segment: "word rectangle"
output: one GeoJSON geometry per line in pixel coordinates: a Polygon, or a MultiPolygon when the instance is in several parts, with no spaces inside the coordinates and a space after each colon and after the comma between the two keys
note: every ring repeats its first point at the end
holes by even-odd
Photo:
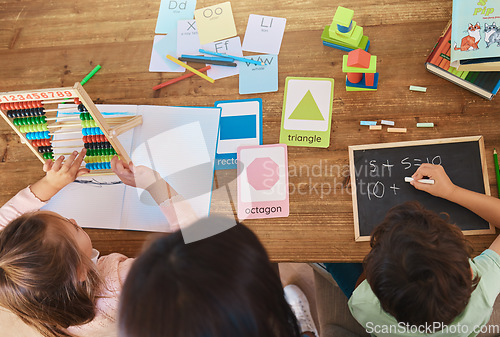
{"type": "Polygon", "coordinates": [[[218,142],[215,164],[215,169],[237,169],[237,148],[241,146],[259,145],[262,144],[262,101],[260,98],[243,100],[219,101],[215,103],[215,107],[221,108],[221,113],[218,142]]]}

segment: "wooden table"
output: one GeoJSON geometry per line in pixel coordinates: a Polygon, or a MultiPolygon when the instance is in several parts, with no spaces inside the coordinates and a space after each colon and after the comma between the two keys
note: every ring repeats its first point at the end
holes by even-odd
{"type": "MultiPolygon", "coordinates": [[[[285,80],[286,76],[333,77],[335,82],[331,144],[328,149],[289,147],[290,203],[290,216],[286,218],[246,221],[266,246],[273,261],[361,261],[369,249],[368,243],[354,243],[347,146],[356,144],[401,141],[472,135],[484,135],[487,154],[488,172],[493,195],[497,193],[492,156],[493,146],[500,147],[500,112],[498,98],[487,101],[427,72],[424,67],[425,60],[451,15],[452,0],[384,1],[354,0],[335,3],[325,0],[268,1],[260,0],[231,2],[239,36],[243,39],[249,14],[259,14],[287,18],[287,23],[279,57],[279,92],[254,95],[238,95],[238,76],[219,80],[212,85],[196,76],[155,92],[151,87],[179,75],[167,73],[152,73],[148,71],[153,38],[160,1],[105,0],[65,1],[23,0],[4,2],[0,7],[0,92],[70,86],[79,81],[98,63],[103,67],[84,87],[96,103],[207,106],[213,106],[214,101],[258,97],[263,98],[264,118],[264,144],[278,143],[285,80]],[[370,52],[378,57],[377,71],[381,74],[378,92],[345,92],[345,74],[340,70],[343,52],[323,46],[320,39],[324,26],[330,24],[337,4],[355,10],[354,18],[371,40],[370,52]],[[407,134],[368,131],[367,127],[359,127],[359,120],[394,120],[397,126],[409,128],[407,134]],[[435,122],[434,129],[416,129],[415,124],[419,122],[435,122]],[[409,91],[410,84],[427,87],[427,93],[409,91]]],[[[0,121],[0,204],[4,203],[18,191],[43,175],[39,161],[19,140],[5,122],[0,121]]],[[[104,254],[118,252],[133,256],[137,255],[150,233],[88,229],[95,247],[104,254]]],[[[214,196],[212,212],[233,215],[232,205],[225,201],[226,185],[234,191],[235,170],[217,172],[216,185],[220,188],[214,196]]],[[[477,253],[488,247],[495,236],[470,237],[477,253]]],[[[213,5],[216,1],[198,0],[197,8],[213,5]]]]}

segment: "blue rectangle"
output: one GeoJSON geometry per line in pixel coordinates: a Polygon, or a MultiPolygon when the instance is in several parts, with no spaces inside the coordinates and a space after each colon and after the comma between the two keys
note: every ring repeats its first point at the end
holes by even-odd
{"type": "Polygon", "coordinates": [[[243,116],[238,116],[220,117],[220,140],[242,139],[249,138],[256,138],[256,115],[241,115],[243,116]]]}

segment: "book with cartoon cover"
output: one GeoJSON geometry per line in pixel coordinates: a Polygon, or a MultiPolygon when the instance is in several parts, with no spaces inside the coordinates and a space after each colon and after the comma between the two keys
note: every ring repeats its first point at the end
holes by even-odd
{"type": "Polygon", "coordinates": [[[452,21],[451,46],[450,54],[451,60],[451,66],[461,71],[467,70],[472,71],[500,71],[500,0],[453,0],[452,21]]]}

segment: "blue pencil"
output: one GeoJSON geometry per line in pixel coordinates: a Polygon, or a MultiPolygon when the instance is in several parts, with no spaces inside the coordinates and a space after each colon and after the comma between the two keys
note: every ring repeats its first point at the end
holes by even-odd
{"type": "Polygon", "coordinates": [[[232,58],[231,59],[243,62],[251,63],[259,65],[264,65],[264,63],[250,59],[224,54],[208,51],[201,49],[199,49],[199,52],[210,55],[228,58],[232,58]]]}
{"type": "Polygon", "coordinates": [[[218,61],[229,62],[233,62],[233,60],[232,58],[224,57],[209,57],[194,55],[190,55],[182,54],[181,57],[184,58],[196,59],[200,60],[209,61],[218,61]]]}

